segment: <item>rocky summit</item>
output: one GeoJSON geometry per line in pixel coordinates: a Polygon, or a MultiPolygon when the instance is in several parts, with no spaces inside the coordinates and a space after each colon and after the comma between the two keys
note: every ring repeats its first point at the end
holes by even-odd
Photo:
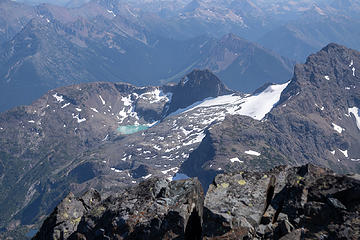
{"type": "Polygon", "coordinates": [[[199,181],[195,178],[184,180],[172,181],[162,178],[151,178],[120,192],[112,193],[109,197],[101,196],[96,190],[91,190],[84,195],[77,198],[71,193],[59,204],[51,215],[47,218],[33,240],[50,239],[163,239],[270,239],[294,240],[299,239],[357,239],[360,233],[360,223],[358,215],[360,210],[360,175],[339,175],[327,169],[309,164],[297,167],[280,166],[266,172],[241,172],[230,174],[221,174],[216,177],[205,197],[199,181]]]}

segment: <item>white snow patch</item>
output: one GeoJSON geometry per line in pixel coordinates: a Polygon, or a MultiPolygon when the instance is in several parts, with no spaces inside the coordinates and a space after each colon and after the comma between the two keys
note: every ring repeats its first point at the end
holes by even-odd
{"type": "Polygon", "coordinates": [[[249,151],[245,151],[245,154],[256,156],[260,156],[261,154],[257,152],[252,150],[247,150],[249,151]]]}
{"type": "Polygon", "coordinates": [[[79,114],[76,115],[72,114],[73,118],[78,120],[76,121],[79,123],[86,121],[86,118],[82,118],[82,120],[79,116],[79,114]]]}
{"type": "Polygon", "coordinates": [[[327,76],[324,76],[325,79],[329,81],[330,79],[330,77],[326,75],[327,76]]]}
{"type": "Polygon", "coordinates": [[[124,106],[131,106],[132,105],[131,96],[130,95],[126,97],[122,97],[121,100],[122,102],[123,100],[124,106]]]}
{"type": "Polygon", "coordinates": [[[355,76],[355,70],[356,70],[354,66],[352,69],[353,74],[352,72],[353,76],[355,76]]]}
{"type": "MultiPolygon", "coordinates": [[[[186,108],[177,110],[169,115],[170,116],[188,112],[198,108],[207,107],[225,106],[228,114],[236,114],[249,116],[257,120],[261,120],[274,106],[279,100],[282,92],[290,82],[282,84],[278,85],[273,85],[269,86],[266,90],[257,95],[246,97],[242,97],[235,94],[221,96],[214,98],[207,98],[202,101],[199,101],[186,108]]],[[[218,120],[223,120],[225,116],[221,115],[218,120]]]]}
{"type": "Polygon", "coordinates": [[[161,150],[161,147],[157,145],[154,145],[153,148],[159,151],[161,150]]]}
{"type": "Polygon", "coordinates": [[[154,121],[156,122],[145,124],[145,125],[149,127],[152,127],[158,124],[160,122],[158,121],[154,121]]]}
{"type": "Polygon", "coordinates": [[[70,103],[67,103],[65,104],[61,107],[62,109],[70,105],[70,103]]]}
{"type": "Polygon", "coordinates": [[[59,95],[56,93],[52,95],[56,100],[56,101],[61,103],[62,102],[64,101],[63,96],[59,95]]]}
{"type": "Polygon", "coordinates": [[[219,96],[215,98],[210,97],[205,99],[201,101],[196,102],[193,104],[185,108],[176,110],[176,111],[168,115],[170,116],[168,117],[191,111],[198,108],[205,107],[212,107],[217,106],[235,104],[240,102],[238,101],[242,99],[242,97],[238,96],[234,95],[236,94],[230,94],[232,95],[227,95],[219,96]]]}
{"type": "Polygon", "coordinates": [[[153,174],[148,174],[150,175],[147,175],[141,178],[146,179],[147,179],[151,177],[152,175],[153,174]]]}
{"type": "Polygon", "coordinates": [[[194,138],[188,142],[183,144],[185,146],[200,142],[202,141],[205,136],[206,136],[204,132],[199,133],[195,138],[194,138]]]}
{"type": "Polygon", "coordinates": [[[104,139],[101,140],[103,141],[107,141],[109,136],[109,134],[107,134],[104,139]]]}
{"type": "Polygon", "coordinates": [[[31,123],[35,123],[35,121],[34,120],[30,120],[27,122],[31,123]]]}
{"type": "Polygon", "coordinates": [[[124,108],[119,112],[119,116],[121,117],[119,120],[121,124],[128,116],[125,110],[125,108],[124,108]]]}
{"type": "Polygon", "coordinates": [[[237,157],[233,158],[232,158],[229,160],[233,163],[236,162],[243,163],[243,161],[242,161],[237,157]]]}
{"type": "MultiPolygon", "coordinates": [[[[122,171],[118,169],[114,168],[110,168],[111,170],[117,172],[117,173],[121,173],[122,171]]],[[[106,162],[105,161],[105,163],[106,163],[106,162]]]]}
{"type": "Polygon", "coordinates": [[[107,104],[106,103],[100,94],[99,97],[103,105],[107,104]]]}
{"type": "Polygon", "coordinates": [[[358,129],[360,130],[360,122],[359,109],[357,107],[353,107],[348,109],[348,113],[350,116],[350,113],[354,115],[358,129]]]}
{"type": "Polygon", "coordinates": [[[349,65],[349,67],[352,67],[354,62],[353,61],[352,59],[351,62],[349,65]]]}
{"type": "Polygon", "coordinates": [[[76,111],[81,112],[82,110],[83,109],[77,108],[75,108],[76,111]]]}
{"type": "Polygon", "coordinates": [[[341,134],[343,130],[344,132],[345,129],[341,127],[334,123],[332,123],[333,127],[334,130],[341,134]]]}
{"type": "Polygon", "coordinates": [[[351,161],[358,162],[360,162],[360,159],[351,159],[351,161]]]}
{"type": "Polygon", "coordinates": [[[172,97],[172,93],[166,93],[166,94],[161,90],[157,88],[153,90],[154,91],[144,93],[139,96],[140,98],[147,99],[151,105],[152,104],[158,102],[166,102],[170,101],[172,97]]]}
{"type": "Polygon", "coordinates": [[[340,152],[347,158],[348,158],[348,150],[343,150],[339,149],[340,152]]]}
{"type": "Polygon", "coordinates": [[[180,155],[185,159],[187,159],[189,156],[189,154],[183,153],[180,155]]]}
{"type": "Polygon", "coordinates": [[[287,86],[290,82],[288,82],[283,84],[277,85],[272,85],[270,86],[265,90],[259,94],[254,96],[249,97],[244,99],[245,103],[241,105],[241,109],[235,113],[242,115],[244,115],[254,118],[252,119],[260,120],[264,118],[267,113],[269,113],[274,106],[280,99],[280,97],[282,92],[287,86]]]}
{"type": "Polygon", "coordinates": [[[160,171],[164,174],[166,174],[171,171],[175,173],[178,173],[176,172],[180,169],[177,167],[175,167],[170,169],[162,171],[160,171]]]}
{"type": "Polygon", "coordinates": [[[97,113],[98,113],[98,110],[95,108],[90,108],[91,110],[97,113]]]}
{"type": "MultiPolygon", "coordinates": [[[[265,116],[274,106],[279,100],[282,92],[289,83],[269,86],[266,90],[259,94],[254,96],[245,97],[235,94],[225,95],[214,98],[207,98],[201,101],[199,101],[183,109],[179,109],[167,116],[170,117],[179,114],[189,115],[187,113],[191,111],[192,116],[184,116],[190,119],[197,119],[194,121],[200,121],[199,123],[203,125],[208,125],[214,122],[223,121],[227,115],[244,115],[249,116],[257,120],[262,120],[265,116]],[[202,116],[202,120],[197,118],[202,116]],[[203,117],[205,113],[207,117],[203,117]]],[[[190,134],[190,129],[186,129],[180,126],[176,127],[175,121],[173,124],[174,130],[180,129],[185,135],[190,134]]],[[[195,139],[183,145],[188,145],[202,141],[204,135],[202,135],[195,139]]],[[[186,141],[183,142],[189,141],[191,134],[186,141]]],[[[193,133],[195,129],[191,129],[193,133]]]]}
{"type": "Polygon", "coordinates": [[[111,10],[107,10],[107,12],[111,14],[115,17],[116,17],[116,14],[111,10]]]}
{"type": "Polygon", "coordinates": [[[332,155],[335,155],[335,150],[331,151],[330,151],[332,155]]]}

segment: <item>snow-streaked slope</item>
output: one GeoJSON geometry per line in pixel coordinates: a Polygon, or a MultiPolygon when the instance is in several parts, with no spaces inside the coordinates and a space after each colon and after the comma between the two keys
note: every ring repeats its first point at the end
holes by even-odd
{"type": "Polygon", "coordinates": [[[214,98],[208,98],[202,101],[197,102],[188,107],[183,109],[179,109],[173,113],[168,116],[172,116],[180,114],[189,112],[199,108],[210,109],[213,107],[218,107],[226,109],[225,113],[235,115],[235,114],[248,116],[254,119],[259,120],[263,119],[267,113],[269,113],[274,106],[280,99],[281,93],[287,86],[289,83],[288,81],[287,83],[275,85],[271,85],[262,92],[260,94],[243,97],[236,94],[227,95],[221,96],[214,98]]]}
{"type": "Polygon", "coordinates": [[[289,82],[286,83],[278,85],[272,85],[259,94],[254,96],[251,96],[247,98],[244,98],[244,102],[241,106],[240,110],[235,112],[235,114],[245,115],[253,118],[257,120],[259,120],[263,119],[268,112],[270,112],[273,107],[280,99],[281,94],[284,89],[286,88],[289,83],[289,82]]]}

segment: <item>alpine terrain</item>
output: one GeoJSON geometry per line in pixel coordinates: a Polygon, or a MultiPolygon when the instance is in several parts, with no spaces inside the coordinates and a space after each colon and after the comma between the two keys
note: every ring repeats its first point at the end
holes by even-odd
{"type": "Polygon", "coordinates": [[[360,144],[360,99],[358,70],[360,66],[360,52],[332,43],[307,58],[306,63],[296,65],[291,80],[277,84],[266,84],[251,94],[245,94],[229,89],[210,70],[194,70],[182,77],[178,83],[168,83],[161,86],[138,87],[127,83],[94,82],[78,84],[51,90],[30,105],[17,107],[0,114],[0,216],[1,236],[22,239],[33,235],[40,229],[35,239],[91,239],[99,237],[114,239],[161,239],[194,239],[220,237],[242,236],[271,238],[294,234],[312,239],[322,236],[353,238],[359,232],[358,203],[360,144]],[[335,220],[325,229],[316,216],[335,220]],[[343,230],[343,222],[352,228],[343,230]],[[337,174],[351,174],[345,177],[337,174]],[[329,214],[336,210],[336,215],[329,214]]]}

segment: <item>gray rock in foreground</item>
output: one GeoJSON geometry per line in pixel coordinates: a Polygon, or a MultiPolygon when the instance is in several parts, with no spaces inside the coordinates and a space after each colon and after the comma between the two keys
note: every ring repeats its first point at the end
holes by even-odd
{"type": "Polygon", "coordinates": [[[357,239],[360,235],[360,186],[359,175],[338,175],[329,170],[308,164],[300,167],[293,167],[281,166],[266,172],[242,172],[230,174],[220,174],[214,180],[205,197],[201,186],[197,178],[170,182],[161,178],[152,178],[143,182],[136,186],[114,194],[102,201],[97,191],[92,190],[79,199],[70,194],[64,199],[45,222],[34,239],[357,239]]]}
{"type": "MultiPolygon", "coordinates": [[[[60,203],[53,213],[46,221],[34,239],[200,239],[201,235],[203,202],[204,198],[203,191],[200,183],[196,178],[187,180],[170,182],[166,179],[152,178],[122,192],[113,195],[93,206],[87,204],[90,208],[86,209],[81,203],[85,202],[81,199],[73,199],[71,194],[60,203]],[[57,219],[58,223],[54,224],[53,219],[57,219]]],[[[92,194],[97,195],[97,192],[92,191],[92,194]]]]}

